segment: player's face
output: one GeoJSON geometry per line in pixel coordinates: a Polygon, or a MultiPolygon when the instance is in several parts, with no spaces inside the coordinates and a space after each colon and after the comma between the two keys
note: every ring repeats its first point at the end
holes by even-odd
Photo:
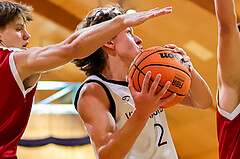
{"type": "Polygon", "coordinates": [[[142,51],[142,45],[141,47],[142,41],[138,36],[137,36],[133,34],[133,32],[132,28],[128,27],[130,28],[128,28],[121,32],[114,38],[115,50],[117,55],[121,57],[121,59],[125,59],[129,62],[131,63],[136,56],[142,51]]]}
{"type": "Polygon", "coordinates": [[[6,25],[6,26],[2,31],[0,28],[0,35],[1,45],[5,46],[6,47],[11,47],[23,49],[26,49],[26,47],[28,44],[29,43],[28,40],[30,38],[30,34],[27,32],[26,27],[22,18],[19,18],[15,20],[6,25]]]}

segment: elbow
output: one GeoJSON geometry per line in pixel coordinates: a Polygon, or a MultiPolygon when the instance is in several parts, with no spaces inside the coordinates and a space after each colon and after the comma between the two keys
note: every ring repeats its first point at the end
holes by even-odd
{"type": "Polygon", "coordinates": [[[205,110],[209,108],[213,107],[213,100],[209,100],[207,101],[203,104],[202,105],[200,108],[200,109],[205,110]]]}
{"type": "Polygon", "coordinates": [[[98,159],[115,159],[117,158],[110,156],[112,155],[105,155],[101,153],[98,153],[98,159]]]}
{"type": "Polygon", "coordinates": [[[99,159],[104,159],[109,158],[112,156],[109,154],[105,153],[104,148],[104,146],[102,146],[97,150],[97,154],[99,159]]]}
{"type": "Polygon", "coordinates": [[[220,35],[225,35],[226,34],[227,35],[231,32],[233,27],[232,27],[229,25],[221,23],[220,22],[218,26],[220,35]]]}
{"type": "Polygon", "coordinates": [[[206,100],[205,101],[205,105],[204,109],[210,108],[213,107],[214,102],[213,101],[213,96],[210,90],[209,89],[209,93],[207,93],[206,100]]]}
{"type": "Polygon", "coordinates": [[[213,98],[212,94],[210,90],[204,91],[201,92],[203,93],[198,93],[194,95],[193,95],[191,90],[189,90],[188,97],[191,100],[189,100],[191,104],[190,105],[195,108],[203,110],[210,108],[213,106],[213,98]]]}
{"type": "Polygon", "coordinates": [[[100,149],[97,153],[98,153],[98,158],[101,159],[122,159],[120,158],[115,155],[111,153],[107,153],[105,152],[100,149]]]}
{"type": "Polygon", "coordinates": [[[109,140],[102,140],[101,143],[101,145],[96,146],[96,151],[98,158],[99,159],[116,159],[114,152],[114,150],[110,148],[108,144],[109,142],[109,140]]]}
{"type": "Polygon", "coordinates": [[[194,104],[196,108],[203,110],[205,110],[209,108],[213,107],[213,99],[212,95],[208,95],[210,96],[203,98],[205,99],[200,101],[202,102],[196,103],[194,104]]]}
{"type": "Polygon", "coordinates": [[[124,159],[126,154],[120,151],[118,150],[120,149],[108,149],[107,146],[103,146],[101,147],[97,150],[98,158],[101,159],[124,159]]]}
{"type": "Polygon", "coordinates": [[[237,23],[237,19],[233,19],[231,20],[227,21],[229,22],[219,21],[218,24],[219,32],[222,33],[229,33],[235,30],[232,28],[236,28],[237,23]]]}

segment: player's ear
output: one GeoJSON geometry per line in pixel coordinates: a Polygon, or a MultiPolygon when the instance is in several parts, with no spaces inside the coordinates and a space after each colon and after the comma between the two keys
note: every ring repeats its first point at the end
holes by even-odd
{"type": "Polygon", "coordinates": [[[103,45],[105,46],[103,47],[107,47],[109,49],[113,50],[115,48],[114,43],[112,40],[110,41],[109,41],[103,45]]]}

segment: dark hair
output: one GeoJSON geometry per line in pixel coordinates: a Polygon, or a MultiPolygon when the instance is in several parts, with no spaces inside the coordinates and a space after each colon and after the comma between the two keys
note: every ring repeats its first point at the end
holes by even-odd
{"type": "MultiPolygon", "coordinates": [[[[90,12],[89,13],[82,22],[78,25],[76,30],[78,30],[106,21],[110,20],[119,15],[125,14],[125,11],[117,5],[116,6],[108,5],[105,7],[100,7],[95,9],[90,12]]],[[[106,63],[105,56],[106,56],[105,53],[102,48],[99,48],[99,49],[89,56],[85,58],[81,59],[74,59],[73,62],[78,68],[79,66],[81,70],[85,72],[85,75],[89,76],[95,74],[101,73],[106,63]]]]}
{"type": "Polygon", "coordinates": [[[18,18],[22,17],[24,21],[25,25],[26,24],[34,19],[32,18],[31,14],[32,10],[33,10],[31,6],[28,6],[13,2],[7,1],[0,1],[0,28],[3,29],[4,29],[6,25],[13,21],[17,18],[18,18]]]}
{"type": "Polygon", "coordinates": [[[240,23],[237,24],[237,26],[240,33],[240,23]]]}

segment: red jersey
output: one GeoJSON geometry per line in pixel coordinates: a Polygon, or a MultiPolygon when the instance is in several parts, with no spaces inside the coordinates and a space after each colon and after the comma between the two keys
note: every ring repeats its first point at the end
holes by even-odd
{"type": "Polygon", "coordinates": [[[217,117],[217,126],[219,145],[219,159],[239,159],[240,157],[240,103],[231,114],[223,110],[218,106],[217,117]]]}
{"type": "Polygon", "coordinates": [[[16,159],[16,152],[18,143],[27,125],[31,110],[33,99],[34,94],[36,89],[36,86],[33,87],[26,90],[25,91],[24,86],[18,74],[14,61],[13,56],[13,52],[18,50],[10,48],[0,47],[0,159],[16,159]]]}

